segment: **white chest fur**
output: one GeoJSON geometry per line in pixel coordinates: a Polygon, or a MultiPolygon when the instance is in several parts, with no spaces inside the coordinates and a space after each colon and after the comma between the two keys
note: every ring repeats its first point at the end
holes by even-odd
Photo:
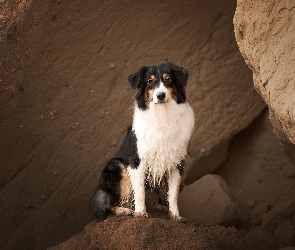
{"type": "Polygon", "coordinates": [[[149,109],[142,111],[136,105],[134,115],[133,126],[137,139],[137,143],[138,153],[141,160],[141,164],[144,164],[144,168],[153,176],[154,181],[160,181],[166,172],[169,174],[171,169],[176,167],[185,157],[187,154],[187,149],[194,125],[194,115],[192,109],[188,103],[178,104],[173,100],[171,100],[165,104],[158,104],[150,103],[149,109]]]}

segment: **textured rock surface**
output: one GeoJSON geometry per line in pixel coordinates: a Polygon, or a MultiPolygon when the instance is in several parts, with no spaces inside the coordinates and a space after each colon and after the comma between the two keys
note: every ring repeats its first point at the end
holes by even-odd
{"type": "Polygon", "coordinates": [[[263,228],[259,227],[258,227],[250,230],[246,235],[244,239],[247,244],[247,246],[249,250],[255,249],[259,250],[262,249],[277,250],[277,242],[269,231],[263,228]]]}
{"type": "MultiPolygon", "coordinates": [[[[8,249],[19,248],[26,249],[39,248],[54,244],[79,231],[89,220],[86,207],[90,196],[94,189],[102,167],[118,147],[132,118],[133,93],[129,88],[126,77],[140,66],[168,59],[184,66],[190,70],[188,93],[196,115],[196,127],[189,152],[187,183],[212,171],[225,160],[229,139],[240,130],[246,127],[261,112],[264,104],[252,85],[251,75],[242,58],[235,42],[232,23],[236,2],[232,0],[222,1],[170,1],[168,9],[166,3],[129,1],[122,4],[118,1],[99,2],[91,0],[83,1],[58,0],[54,1],[27,1],[26,9],[17,23],[9,25],[9,29],[1,29],[4,38],[0,46],[0,101],[1,105],[0,122],[0,183],[1,219],[0,224],[1,246],[8,249]]],[[[4,3],[15,3],[11,0],[4,3]]]]}
{"type": "Polygon", "coordinates": [[[276,239],[280,248],[284,247],[288,247],[292,245],[294,241],[294,231],[292,223],[290,220],[287,220],[280,224],[274,232],[274,236],[276,239]]]}
{"type": "Polygon", "coordinates": [[[263,215],[261,225],[267,229],[272,232],[283,222],[288,219],[292,219],[292,217],[295,212],[295,203],[292,201],[284,201],[286,202],[281,202],[276,204],[271,210],[263,215]]]}
{"type": "Polygon", "coordinates": [[[255,226],[260,225],[262,221],[262,217],[268,210],[268,204],[266,203],[258,203],[253,210],[250,217],[251,226],[255,226]]]}
{"type": "Polygon", "coordinates": [[[167,250],[174,249],[188,249],[205,250],[203,249],[218,250],[222,249],[231,250],[243,250],[247,249],[272,250],[276,250],[276,241],[272,237],[270,233],[263,229],[256,230],[247,234],[234,228],[225,228],[220,226],[212,227],[204,227],[193,225],[187,225],[172,221],[160,219],[150,219],[142,218],[132,219],[123,217],[109,219],[94,226],[92,224],[87,226],[87,229],[80,234],[57,246],[50,248],[50,250],[65,250],[70,249],[74,250],[87,249],[97,249],[101,250],[106,249],[163,249],[167,250]]]}
{"type": "Polygon", "coordinates": [[[291,160],[295,163],[295,150],[294,146],[295,142],[295,93],[294,89],[295,83],[295,74],[294,70],[295,62],[295,34],[294,30],[295,18],[295,5],[294,1],[263,1],[241,0],[238,4],[234,19],[235,33],[238,46],[248,65],[252,70],[255,87],[269,107],[271,112],[270,116],[276,133],[282,142],[285,150],[291,160]]]}
{"type": "Polygon", "coordinates": [[[239,210],[235,203],[234,199],[226,183],[220,176],[214,175],[206,175],[200,179],[192,184],[184,188],[181,192],[179,198],[179,206],[180,214],[186,218],[200,222],[203,225],[209,226],[216,225],[236,225],[241,222],[240,214],[239,210]]]}
{"type": "Polygon", "coordinates": [[[290,200],[294,201],[295,183],[294,179],[295,173],[295,166],[287,159],[277,138],[273,133],[273,129],[268,117],[268,112],[266,109],[260,117],[255,120],[249,127],[235,136],[231,142],[229,148],[229,153],[226,161],[215,173],[222,176],[228,185],[240,207],[244,206],[246,201],[252,201],[253,205],[261,203],[265,203],[271,205],[290,200]]]}

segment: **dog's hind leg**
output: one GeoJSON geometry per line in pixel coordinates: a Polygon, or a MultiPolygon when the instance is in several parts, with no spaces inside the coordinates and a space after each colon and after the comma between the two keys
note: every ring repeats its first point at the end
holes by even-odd
{"type": "Polygon", "coordinates": [[[132,206],[132,188],[129,175],[127,169],[121,164],[120,166],[122,171],[121,174],[122,177],[120,181],[120,199],[119,206],[114,206],[110,209],[112,213],[119,216],[120,215],[133,215],[134,211],[131,209],[130,209],[132,206]],[[123,207],[126,206],[128,207],[123,207]]]}

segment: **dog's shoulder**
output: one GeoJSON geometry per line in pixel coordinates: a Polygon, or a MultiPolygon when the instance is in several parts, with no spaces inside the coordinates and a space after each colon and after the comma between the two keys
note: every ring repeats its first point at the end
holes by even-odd
{"type": "Polygon", "coordinates": [[[139,156],[138,158],[137,144],[137,140],[135,132],[132,130],[132,126],[129,126],[125,137],[121,145],[114,158],[120,159],[124,164],[126,166],[132,166],[130,167],[135,168],[139,165],[140,161],[139,156]]]}

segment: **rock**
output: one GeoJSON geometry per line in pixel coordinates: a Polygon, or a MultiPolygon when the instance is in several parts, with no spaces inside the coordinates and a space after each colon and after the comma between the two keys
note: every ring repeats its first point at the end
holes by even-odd
{"type": "Polygon", "coordinates": [[[245,205],[248,207],[253,209],[254,207],[257,203],[256,199],[252,198],[254,199],[247,200],[245,201],[245,205]]]}
{"type": "Polygon", "coordinates": [[[246,249],[252,250],[256,249],[263,250],[277,250],[277,243],[275,239],[274,239],[272,235],[269,231],[265,229],[260,227],[255,227],[257,228],[252,228],[246,235],[244,238],[244,240],[247,246],[246,249]]]}
{"type": "MultiPolygon", "coordinates": [[[[281,141],[285,151],[291,161],[295,164],[295,128],[294,103],[295,98],[294,85],[295,74],[294,70],[295,64],[295,51],[294,47],[295,33],[292,28],[295,24],[295,20],[294,9],[295,5],[294,1],[263,1],[241,0],[238,3],[234,18],[234,26],[236,39],[240,50],[246,62],[253,73],[254,85],[270,109],[270,117],[276,134],[281,141]]],[[[289,171],[292,176],[294,171],[289,171]]]]}
{"type": "Polygon", "coordinates": [[[293,201],[284,201],[286,202],[282,202],[275,204],[273,208],[268,212],[263,215],[262,220],[261,226],[267,229],[272,232],[284,221],[292,218],[292,217],[295,212],[295,205],[293,201]]]}
{"type": "Polygon", "coordinates": [[[295,250],[295,247],[291,247],[293,246],[289,247],[282,248],[279,250],[295,250]]]}
{"type": "Polygon", "coordinates": [[[268,204],[266,203],[258,203],[252,211],[250,216],[251,226],[255,226],[260,224],[261,223],[263,214],[265,214],[268,210],[268,204]]]}
{"type": "MultiPolygon", "coordinates": [[[[245,64],[235,41],[232,20],[236,6],[236,0],[194,1],[170,1],[169,4],[153,0],[140,2],[126,1],[123,6],[121,1],[75,1],[2,1],[1,10],[13,7],[9,19],[7,35],[1,36],[0,57],[0,95],[1,114],[0,123],[1,142],[0,147],[0,164],[2,168],[0,174],[1,197],[10,197],[1,206],[0,235],[3,240],[2,249],[43,249],[52,242],[59,242],[71,235],[90,221],[86,206],[96,186],[102,168],[117,150],[128,126],[132,120],[132,108],[136,92],[130,89],[127,76],[144,65],[160,62],[167,59],[183,66],[191,71],[187,91],[190,102],[196,114],[196,126],[191,142],[186,169],[187,183],[192,183],[204,174],[213,172],[226,159],[228,144],[234,135],[249,125],[264,109],[265,104],[252,86],[252,73],[245,64]]],[[[1,23],[0,33],[5,24],[1,23]]]]}
{"type": "Polygon", "coordinates": [[[292,246],[292,244],[294,240],[294,231],[292,223],[290,220],[286,220],[288,221],[285,221],[278,226],[274,232],[273,236],[277,239],[278,245],[280,248],[292,246]]]}
{"type": "Polygon", "coordinates": [[[92,231],[96,224],[96,222],[94,222],[87,224],[84,228],[84,230],[80,233],[61,243],[56,246],[53,246],[46,249],[50,250],[78,250],[87,249],[86,246],[88,246],[91,238],[92,231]]]}
{"type": "Polygon", "coordinates": [[[200,179],[192,184],[184,188],[180,194],[179,199],[179,206],[180,214],[186,218],[198,221],[203,225],[234,225],[238,224],[241,220],[239,210],[229,189],[227,185],[223,179],[219,176],[215,175],[206,175],[200,179]]]}
{"type": "Polygon", "coordinates": [[[295,169],[295,167],[287,158],[283,151],[278,139],[273,133],[273,128],[269,118],[269,113],[267,108],[249,127],[235,136],[231,142],[228,151],[228,156],[225,162],[215,173],[223,178],[230,188],[238,205],[242,208],[247,200],[248,210],[250,214],[253,209],[252,205],[250,201],[254,199],[258,203],[274,204],[280,201],[294,200],[295,184],[294,179],[285,176],[287,169],[291,168],[295,169]]]}
{"type": "MultiPolygon", "coordinates": [[[[132,249],[136,250],[145,249],[161,249],[165,250],[176,249],[190,249],[201,250],[208,249],[217,250],[221,249],[232,250],[245,250],[246,244],[241,233],[233,227],[226,228],[221,226],[208,227],[196,226],[190,224],[186,225],[185,224],[169,220],[165,220],[156,218],[132,218],[125,216],[111,218],[97,224],[93,228],[91,225],[91,231],[87,232],[84,238],[79,235],[74,236],[65,242],[50,248],[50,250],[78,250],[85,249],[98,250],[118,249],[127,250],[132,249]]],[[[254,246],[254,249],[259,249],[254,246]]]]}
{"type": "MultiPolygon", "coordinates": [[[[212,20],[207,19],[206,24],[206,29],[210,31],[210,36],[203,40],[200,45],[196,45],[199,49],[199,56],[195,57],[192,62],[194,70],[192,72],[190,81],[197,84],[188,87],[188,91],[189,97],[195,111],[196,119],[195,130],[191,140],[185,173],[185,183],[190,184],[205,175],[213,173],[226,159],[228,151],[228,145],[233,136],[246,127],[260,114],[265,107],[265,103],[261,99],[261,98],[255,91],[252,84],[252,76],[245,67],[241,63],[241,58],[238,52],[232,28],[232,17],[234,14],[236,1],[231,2],[232,5],[224,6],[230,1],[215,1],[210,15],[212,20]],[[227,13],[219,15],[218,12],[227,13]]],[[[197,2],[205,5],[205,1],[197,2]]],[[[197,37],[201,34],[195,34],[197,37]]]]}

